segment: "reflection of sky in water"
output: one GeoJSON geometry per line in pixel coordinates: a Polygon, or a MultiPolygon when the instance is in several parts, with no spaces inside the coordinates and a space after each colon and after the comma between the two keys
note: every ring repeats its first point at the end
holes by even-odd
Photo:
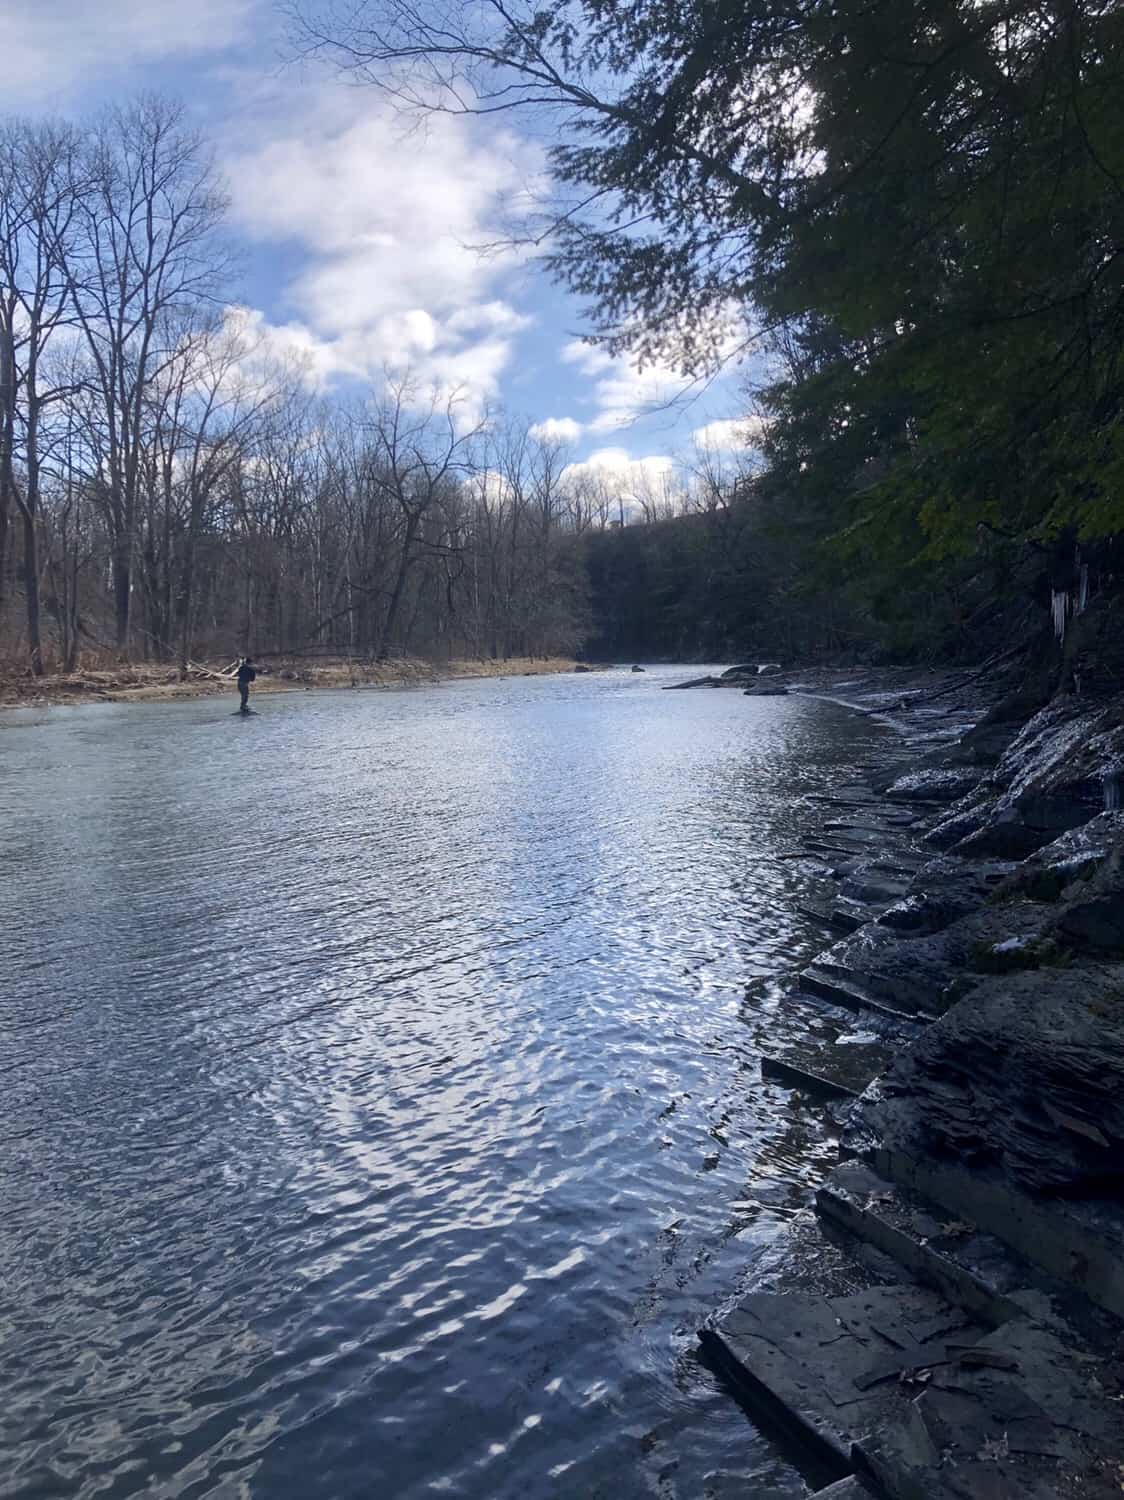
{"type": "Polygon", "coordinates": [[[15,716],[0,733],[0,949],[9,983],[0,998],[0,1066],[6,1067],[4,1276],[9,1310],[0,1363],[9,1397],[4,1425],[21,1483],[54,1464],[66,1493],[94,1493],[95,1474],[116,1476],[115,1493],[217,1494],[240,1481],[269,1496],[380,1494],[691,1496],[743,1492],[747,1470],[778,1496],[801,1491],[690,1358],[694,1328],[803,1197],[805,1182],[832,1150],[818,1123],[758,1077],[757,1052],[771,1031],[796,1024],[765,978],[808,952],[810,938],[792,912],[799,867],[776,857],[816,822],[801,794],[828,786],[880,742],[876,726],[802,699],[747,700],[737,693],[662,694],[656,674],[456,684],[412,693],[267,696],[247,723],[217,700],[15,716]]]}

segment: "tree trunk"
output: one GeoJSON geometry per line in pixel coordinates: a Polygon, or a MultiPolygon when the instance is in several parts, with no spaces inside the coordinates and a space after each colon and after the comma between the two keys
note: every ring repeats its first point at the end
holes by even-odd
{"type": "Polygon", "coordinates": [[[36,518],[34,512],[27,507],[23,507],[25,590],[30,666],[34,677],[43,676],[44,670],[41,636],[41,614],[39,580],[38,545],[36,518]]]}
{"type": "Polygon", "coordinates": [[[15,410],[15,367],[10,308],[5,308],[0,315],[0,606],[3,605],[6,580],[10,519],[14,487],[13,472],[14,418],[15,410]]]}
{"type": "Polygon", "coordinates": [[[394,584],[375,657],[382,658],[386,653],[397,618],[407,576],[412,559],[411,554],[412,545],[421,517],[419,512],[411,512],[407,523],[394,584]]]}
{"type": "Polygon", "coordinates": [[[26,433],[26,488],[22,499],[14,486],[15,498],[23,520],[24,545],[25,593],[30,665],[33,675],[39,678],[44,672],[42,650],[37,521],[39,502],[40,469],[38,443],[40,412],[40,400],[37,388],[37,360],[34,344],[25,377],[27,396],[26,433]]]}
{"type": "Polygon", "coordinates": [[[132,572],[131,559],[131,538],[126,534],[120,534],[115,540],[112,564],[115,617],[115,640],[117,649],[123,656],[128,654],[129,640],[132,572]]]}
{"type": "Polygon", "coordinates": [[[186,680],[188,663],[191,652],[191,626],[194,580],[194,541],[190,538],[186,545],[182,586],[181,618],[179,664],[179,677],[181,681],[186,680]]]}

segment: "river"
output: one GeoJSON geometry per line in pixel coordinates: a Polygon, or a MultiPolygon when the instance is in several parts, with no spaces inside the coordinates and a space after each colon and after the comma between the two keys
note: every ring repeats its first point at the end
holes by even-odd
{"type": "Polygon", "coordinates": [[[817,700],[658,690],[683,669],[463,682],[407,691],[261,695],[246,721],[217,699],[13,712],[0,719],[0,1493],[6,1496],[217,1496],[624,1500],[803,1495],[802,1483],[695,1359],[695,1330],[773,1240],[835,1154],[823,1124],[758,1070],[760,1043],[786,1019],[766,981],[823,945],[793,909],[810,876],[788,853],[819,819],[805,795],[845,781],[886,737],[872,722],[817,700]]]}

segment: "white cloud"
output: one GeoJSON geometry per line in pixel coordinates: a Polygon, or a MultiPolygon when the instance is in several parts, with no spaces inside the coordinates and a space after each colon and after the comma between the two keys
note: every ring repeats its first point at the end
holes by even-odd
{"type": "Polygon", "coordinates": [[[58,96],[95,75],[104,79],[142,65],[173,57],[180,59],[224,51],[248,35],[251,14],[259,8],[259,0],[127,0],[43,0],[37,4],[6,0],[0,6],[0,86],[8,104],[25,99],[39,107],[45,96],[58,96]]]}
{"type": "Polygon", "coordinates": [[[605,432],[627,427],[647,413],[667,407],[684,394],[693,383],[665,363],[657,362],[641,367],[626,356],[611,356],[601,348],[574,339],[562,348],[562,361],[573,364],[593,381],[592,400],[600,410],[588,425],[590,431],[605,432]]]}
{"type": "Polygon", "coordinates": [[[589,344],[580,339],[573,339],[562,347],[561,356],[564,362],[578,364],[585,374],[596,374],[612,367],[617,361],[600,346],[589,344]]]}
{"type": "Polygon", "coordinates": [[[519,313],[505,302],[496,300],[478,306],[465,308],[454,313],[448,320],[447,325],[450,330],[457,333],[469,333],[483,330],[493,334],[506,334],[518,332],[530,325],[532,319],[519,313]]]}
{"type": "Polygon", "coordinates": [[[504,505],[512,496],[513,490],[509,478],[497,470],[486,468],[473,474],[469,481],[470,487],[481,501],[492,506],[504,505]]]}
{"type": "Polygon", "coordinates": [[[676,491],[676,463],[670,456],[652,455],[635,458],[621,447],[607,447],[593,452],[586,460],[566,466],[563,476],[568,483],[592,491],[604,501],[620,507],[624,516],[633,518],[647,511],[666,509],[676,491]]]}
{"type": "Polygon", "coordinates": [[[539,441],[567,443],[576,442],[582,433],[582,425],[571,417],[560,418],[550,417],[531,425],[530,435],[539,441]]]}
{"type": "Polygon", "coordinates": [[[426,131],[406,135],[385,102],[373,91],[297,87],[259,109],[251,121],[251,143],[233,140],[226,157],[237,223],[254,238],[297,246],[304,260],[284,294],[298,316],[288,327],[305,331],[317,344],[318,368],[375,378],[382,369],[411,370],[420,385],[462,386],[478,406],[494,394],[511,355],[513,339],[530,321],[495,292],[525,257],[517,248],[483,251],[541,163],[536,151],[506,133],[493,133],[486,145],[474,139],[467,121],[439,116],[426,131]]]}
{"type": "Polygon", "coordinates": [[[705,451],[718,452],[737,452],[753,447],[760,441],[765,429],[765,422],[760,416],[752,415],[744,418],[715,420],[695,429],[691,435],[696,447],[705,451]]]}
{"type": "Polygon", "coordinates": [[[244,344],[248,351],[247,360],[255,367],[288,367],[301,375],[306,384],[321,390],[337,373],[363,374],[357,366],[348,371],[341,365],[339,351],[330,344],[318,338],[309,328],[298,322],[271,324],[262,310],[236,305],[224,309],[224,322],[232,337],[244,344]]]}
{"type": "Polygon", "coordinates": [[[673,457],[661,455],[633,458],[625,448],[613,446],[595,450],[585,461],[567,466],[566,473],[571,474],[582,472],[596,472],[624,480],[661,477],[674,471],[676,466],[673,457]]]}

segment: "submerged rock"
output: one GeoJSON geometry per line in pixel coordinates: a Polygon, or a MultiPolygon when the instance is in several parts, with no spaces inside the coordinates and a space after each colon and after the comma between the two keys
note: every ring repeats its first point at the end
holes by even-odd
{"type": "Polygon", "coordinates": [[[665,684],[663,690],[681,690],[695,688],[719,688],[723,686],[731,686],[731,683],[723,683],[721,679],[708,675],[703,677],[697,678],[674,684],[665,684]]]}

